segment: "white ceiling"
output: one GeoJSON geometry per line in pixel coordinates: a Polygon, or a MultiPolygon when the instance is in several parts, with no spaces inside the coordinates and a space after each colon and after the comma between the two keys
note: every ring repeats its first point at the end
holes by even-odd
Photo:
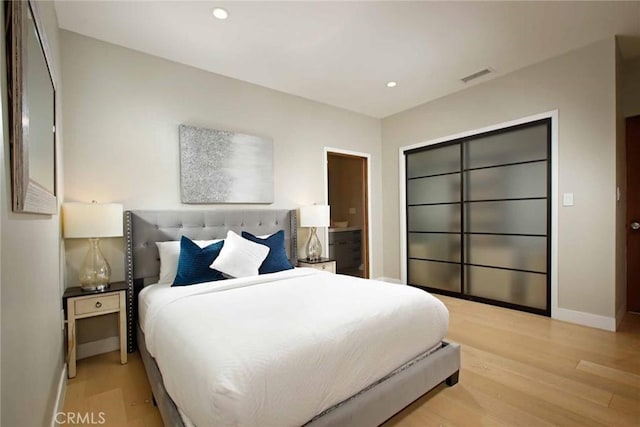
{"type": "Polygon", "coordinates": [[[385,117],[478,83],[614,35],[624,35],[623,54],[628,57],[640,54],[633,41],[640,40],[640,2],[256,2],[175,1],[56,1],[55,6],[61,28],[220,74],[376,117],[385,117]],[[460,78],[488,67],[496,72],[471,83],[463,84],[460,78]],[[225,22],[213,18],[211,13],[214,5],[226,8],[231,16],[225,22]],[[388,80],[398,81],[397,87],[391,89],[384,86],[388,80]]]}

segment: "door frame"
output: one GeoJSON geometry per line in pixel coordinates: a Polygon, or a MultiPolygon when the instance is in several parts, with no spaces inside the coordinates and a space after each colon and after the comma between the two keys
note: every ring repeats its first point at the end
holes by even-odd
{"type": "Polygon", "coordinates": [[[406,189],[406,157],[405,152],[411,150],[471,136],[544,119],[551,119],[551,195],[550,199],[551,207],[551,248],[550,259],[551,269],[550,273],[551,277],[551,318],[566,317],[567,313],[561,313],[562,309],[558,307],[558,198],[559,191],[558,186],[559,169],[558,164],[558,110],[550,111],[488,126],[472,130],[417,143],[399,148],[399,197],[400,207],[399,211],[400,245],[400,262],[401,282],[407,285],[407,258],[406,189]]]}
{"type": "MultiPolygon", "coordinates": [[[[367,277],[372,278],[373,254],[372,246],[373,238],[372,234],[371,185],[371,153],[361,152],[324,146],[324,162],[323,166],[324,182],[324,201],[325,205],[329,205],[328,192],[328,156],[330,153],[348,155],[358,157],[365,158],[366,162],[367,176],[367,230],[366,228],[367,236],[366,240],[367,244],[367,255],[368,266],[367,277]]],[[[329,227],[326,227],[324,233],[324,241],[328,243],[324,247],[325,256],[328,257],[328,244],[329,240],[328,231],[329,227]]]]}

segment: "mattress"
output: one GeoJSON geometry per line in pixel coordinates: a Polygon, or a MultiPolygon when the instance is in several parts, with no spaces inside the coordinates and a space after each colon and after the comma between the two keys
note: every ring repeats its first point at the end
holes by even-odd
{"type": "Polygon", "coordinates": [[[197,426],[299,426],[331,407],[364,389],[429,349],[438,345],[445,336],[448,324],[448,312],[441,302],[424,291],[410,287],[332,274],[313,269],[296,269],[278,273],[174,288],[162,285],[149,285],[139,295],[140,328],[145,332],[147,348],[158,364],[167,391],[183,415],[197,426]]]}

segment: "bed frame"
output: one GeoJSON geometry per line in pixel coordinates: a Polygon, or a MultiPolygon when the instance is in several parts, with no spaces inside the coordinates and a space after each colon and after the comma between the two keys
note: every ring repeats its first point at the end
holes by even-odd
{"type": "MultiPolygon", "coordinates": [[[[282,229],[285,231],[285,245],[292,265],[297,264],[297,222],[296,211],[271,209],[239,210],[218,209],[213,210],[149,211],[125,211],[126,264],[125,273],[128,286],[128,352],[139,349],[156,403],[166,426],[184,427],[185,423],[173,401],[166,391],[158,366],[147,350],[144,334],[137,325],[137,295],[144,285],[156,282],[159,274],[159,256],[155,242],[178,240],[182,234],[192,239],[208,240],[225,237],[228,229],[236,232],[247,231],[255,235],[269,234],[282,229]]],[[[304,426],[314,427],[335,426],[367,427],[381,424],[424,394],[443,382],[450,386],[457,384],[460,365],[460,349],[458,344],[444,342],[439,349],[424,353],[353,396],[317,415],[304,426]]]]}

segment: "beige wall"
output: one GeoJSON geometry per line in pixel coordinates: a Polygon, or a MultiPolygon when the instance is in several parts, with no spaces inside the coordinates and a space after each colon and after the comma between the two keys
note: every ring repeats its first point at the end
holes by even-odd
{"type": "MultiPolygon", "coordinates": [[[[1,32],[0,53],[2,96],[2,128],[3,148],[1,202],[1,264],[1,303],[2,369],[1,390],[2,418],[0,423],[3,427],[24,426],[42,426],[50,424],[64,361],[61,322],[60,228],[59,215],[50,216],[12,213],[11,201],[8,120],[8,110],[4,32],[1,32]]],[[[53,2],[38,2],[40,13],[51,48],[56,76],[60,75],[58,28],[53,2]]],[[[63,174],[60,160],[57,165],[59,177],[63,174]]],[[[63,92],[58,80],[58,96],[63,92]]],[[[58,191],[62,192],[62,184],[58,181],[58,191]]],[[[58,143],[58,155],[62,151],[58,143]]]]}
{"type": "MultiPolygon", "coordinates": [[[[65,192],[67,201],[86,201],[121,202],[126,209],[162,209],[237,208],[239,205],[205,206],[183,205],[180,200],[178,127],[181,123],[271,137],[274,142],[274,203],[251,208],[295,208],[303,205],[324,202],[324,146],[370,153],[373,181],[372,200],[374,240],[381,243],[382,216],[381,177],[381,133],[379,120],[246,83],[68,32],[62,30],[62,51],[65,127],[65,192]]],[[[86,242],[66,241],[67,286],[77,285],[77,271],[86,250],[86,242]]],[[[113,269],[113,280],[124,279],[122,239],[106,239],[101,245],[113,269]]],[[[382,275],[382,252],[380,244],[374,250],[373,276],[382,275]]],[[[96,339],[100,336],[81,326],[80,342],[96,339]]],[[[300,248],[306,240],[306,230],[300,230],[300,248]]],[[[109,334],[115,333],[115,323],[111,322],[109,334]]]]}
{"type": "Polygon", "coordinates": [[[384,276],[400,278],[399,243],[398,148],[557,109],[559,116],[559,178],[559,193],[574,192],[575,207],[559,207],[559,307],[612,318],[615,312],[615,192],[616,182],[615,87],[615,44],[611,38],[503,76],[384,119],[382,123],[383,138],[384,250],[384,276]]]}

